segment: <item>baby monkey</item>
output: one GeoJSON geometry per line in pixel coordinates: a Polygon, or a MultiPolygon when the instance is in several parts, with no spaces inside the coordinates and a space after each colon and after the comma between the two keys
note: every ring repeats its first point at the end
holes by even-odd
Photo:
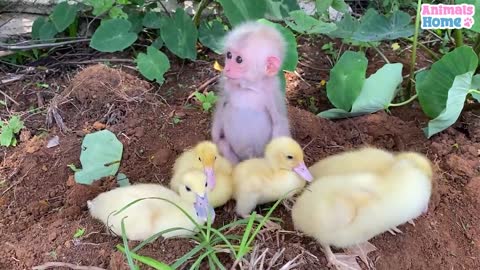
{"type": "Polygon", "coordinates": [[[290,136],[289,124],[287,114],[287,107],[281,89],[281,83],[278,75],[285,57],[286,43],[281,33],[274,27],[257,22],[246,22],[236,27],[225,36],[224,45],[225,65],[220,82],[220,96],[215,109],[212,124],[212,139],[218,146],[221,154],[234,164],[250,158],[262,157],[267,143],[273,138],[281,136],[290,136]]]}

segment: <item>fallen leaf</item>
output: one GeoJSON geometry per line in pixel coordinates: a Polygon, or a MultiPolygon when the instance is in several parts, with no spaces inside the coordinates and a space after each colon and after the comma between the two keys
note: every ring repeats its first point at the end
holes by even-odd
{"type": "Polygon", "coordinates": [[[399,49],[400,49],[400,45],[397,43],[393,43],[391,46],[392,50],[395,51],[399,49]]]}
{"type": "Polygon", "coordinates": [[[223,69],[223,67],[217,62],[219,61],[215,61],[214,65],[214,69],[221,72],[223,69]]]}
{"type": "Polygon", "coordinates": [[[320,83],[321,86],[323,86],[327,83],[326,82],[325,80],[321,80],[320,83]]]}
{"type": "Polygon", "coordinates": [[[96,130],[101,130],[105,128],[106,126],[106,125],[100,122],[96,121],[93,125],[93,128],[96,130]]]}
{"type": "Polygon", "coordinates": [[[47,144],[47,148],[51,148],[59,145],[59,136],[55,135],[54,137],[49,140],[47,144]]]}
{"type": "Polygon", "coordinates": [[[69,175],[68,179],[67,180],[66,185],[69,187],[71,187],[75,185],[75,182],[74,175],[69,175]]]}

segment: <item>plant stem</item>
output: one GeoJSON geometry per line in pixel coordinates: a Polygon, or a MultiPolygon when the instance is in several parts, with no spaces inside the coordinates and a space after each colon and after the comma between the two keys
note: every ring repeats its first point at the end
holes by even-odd
{"type": "MultiPolygon", "coordinates": [[[[416,44],[427,52],[435,61],[439,59],[441,59],[440,58],[437,53],[436,53],[420,42],[416,44]]],[[[404,38],[402,39],[413,43],[413,40],[408,38],[404,38]]]]}
{"type": "Polygon", "coordinates": [[[166,8],[162,1],[163,0],[160,0],[156,1],[160,4],[158,5],[161,5],[162,8],[169,17],[171,17],[171,14],[170,13],[166,8]]]}
{"type": "Polygon", "coordinates": [[[417,3],[417,11],[415,21],[415,31],[414,35],[412,52],[410,68],[410,74],[409,79],[407,83],[406,92],[407,96],[410,97],[412,96],[412,80],[414,75],[416,59],[416,55],[418,40],[419,29],[420,21],[420,17],[421,5],[422,1],[418,0],[417,3]]]}
{"type": "Polygon", "coordinates": [[[1,43],[0,41],[0,49],[13,50],[11,51],[20,50],[25,50],[36,49],[54,47],[71,44],[84,42],[88,42],[91,40],[88,38],[84,39],[80,39],[68,41],[59,42],[55,43],[44,43],[27,45],[9,44],[1,43]]]}
{"type": "Polygon", "coordinates": [[[198,27],[200,23],[200,21],[201,15],[204,9],[210,4],[210,0],[201,0],[201,2],[199,4],[197,11],[194,16],[193,19],[193,21],[196,27],[198,27]]]}
{"type": "Polygon", "coordinates": [[[377,51],[377,52],[384,60],[387,64],[390,64],[390,62],[386,56],[379,50],[381,49],[379,49],[370,42],[367,43],[372,47],[373,47],[373,49],[377,51]]]}
{"type": "Polygon", "coordinates": [[[388,108],[389,107],[397,107],[405,105],[411,102],[417,98],[418,96],[418,94],[416,94],[414,95],[407,100],[400,103],[395,103],[389,104],[388,108]]]}
{"type": "Polygon", "coordinates": [[[455,44],[456,48],[463,46],[463,34],[461,29],[454,29],[453,36],[454,36],[455,44]]]}
{"type": "Polygon", "coordinates": [[[478,33],[476,37],[475,44],[474,42],[473,48],[476,54],[478,55],[480,52],[480,33],[478,33]]]}
{"type": "Polygon", "coordinates": [[[467,92],[472,93],[480,94],[480,90],[472,89],[471,89],[467,92]]]}

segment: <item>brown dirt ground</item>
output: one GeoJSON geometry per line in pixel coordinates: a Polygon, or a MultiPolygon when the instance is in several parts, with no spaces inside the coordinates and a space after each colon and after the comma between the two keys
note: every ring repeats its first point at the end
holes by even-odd
{"type": "MultiPolygon", "coordinates": [[[[185,103],[187,95],[203,82],[214,76],[216,72],[212,67],[213,59],[182,65],[174,63],[165,83],[161,88],[142,80],[131,70],[97,65],[89,66],[82,70],[52,75],[44,80],[50,84],[50,90],[36,88],[34,79],[11,85],[8,91],[21,105],[12,107],[12,111],[20,112],[38,104],[37,93],[48,102],[57,93],[58,112],[69,130],[63,133],[55,126],[45,130],[45,109],[24,118],[27,128],[18,147],[4,150],[0,171],[3,181],[1,188],[0,214],[0,269],[30,269],[34,266],[50,261],[61,261],[110,269],[127,269],[124,257],[114,248],[121,240],[108,235],[101,224],[89,217],[85,202],[100,192],[113,188],[115,184],[112,179],[105,179],[92,186],[77,185],[72,180],[72,172],[66,165],[74,163],[78,168],[81,141],[85,134],[106,125],[124,143],[124,153],[120,171],[126,174],[132,182],[168,183],[174,158],[184,149],[209,136],[210,114],[201,112],[195,103],[185,103]],[[45,147],[47,140],[55,135],[60,136],[60,146],[49,149],[45,147]],[[72,238],[77,228],[86,228],[86,235],[77,241],[72,238]],[[179,124],[173,124],[173,116],[182,120],[179,124]]],[[[293,136],[305,147],[307,166],[323,157],[367,144],[391,150],[414,150],[427,154],[436,165],[436,183],[428,214],[417,219],[415,227],[408,224],[399,227],[405,233],[395,236],[385,233],[371,240],[379,250],[370,254],[379,270],[411,269],[480,269],[480,229],[479,225],[480,189],[479,165],[480,145],[479,111],[464,114],[456,125],[427,141],[420,129],[427,121],[416,103],[395,109],[389,114],[383,112],[351,119],[332,121],[319,118],[307,110],[317,112],[330,107],[320,80],[327,80],[330,66],[324,53],[318,50],[324,41],[313,43],[305,40],[299,48],[303,66],[299,65],[299,73],[305,81],[289,74],[287,93],[293,136]]],[[[269,247],[270,253],[285,248],[277,263],[282,265],[302,253],[300,269],[324,269],[327,261],[314,240],[291,232],[293,228],[287,210],[281,206],[273,215],[284,220],[284,232],[261,235],[260,248],[269,247]]],[[[140,253],[171,264],[194,245],[186,240],[167,240],[147,245],[140,253]]],[[[235,217],[230,203],[219,211],[216,225],[232,221],[235,217]]],[[[369,75],[384,63],[374,53],[369,52],[369,75]]],[[[391,53],[387,55],[392,62],[402,61],[406,67],[406,56],[391,53]]],[[[424,57],[420,55],[419,68],[429,64],[424,57]]],[[[228,267],[233,262],[225,257],[223,260],[228,267]]]]}

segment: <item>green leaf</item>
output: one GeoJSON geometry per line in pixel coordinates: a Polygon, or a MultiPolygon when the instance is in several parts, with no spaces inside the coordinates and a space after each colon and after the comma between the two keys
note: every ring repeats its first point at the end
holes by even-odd
{"type": "Polygon", "coordinates": [[[120,187],[131,185],[128,178],[125,174],[121,173],[118,173],[116,178],[117,182],[120,187]]]}
{"type": "Polygon", "coordinates": [[[159,49],[163,47],[164,43],[162,39],[161,40],[161,36],[157,37],[152,43],[151,46],[157,49],[159,49]]]}
{"type": "Polygon", "coordinates": [[[231,25],[235,26],[243,22],[251,20],[256,20],[264,17],[267,11],[267,7],[266,0],[245,0],[241,1],[233,0],[218,0],[222,7],[225,15],[228,19],[231,25]]]}
{"type": "Polygon", "coordinates": [[[80,159],[82,166],[82,170],[75,172],[75,182],[82,184],[90,184],[94,181],[107,176],[112,176],[116,174],[118,170],[122,156],[123,146],[113,133],[108,130],[103,130],[86,135],[82,143],[82,150],[80,155],[80,159]]]}
{"type": "Polygon", "coordinates": [[[473,15],[474,25],[469,29],[475,32],[480,33],[480,0],[455,0],[455,4],[470,4],[475,6],[475,11],[473,15]]]}
{"type": "Polygon", "coordinates": [[[148,28],[155,29],[160,29],[162,22],[161,17],[162,19],[162,15],[160,13],[151,11],[146,13],[143,19],[143,25],[148,28]]]}
{"type": "Polygon", "coordinates": [[[110,9],[109,14],[110,18],[115,19],[117,18],[128,19],[128,15],[122,10],[122,8],[115,6],[110,9]]]}
{"type": "Polygon", "coordinates": [[[85,1],[86,4],[92,6],[93,8],[92,14],[95,16],[98,16],[108,11],[112,7],[115,2],[115,0],[89,0],[85,1]]]}
{"type": "Polygon", "coordinates": [[[345,2],[344,0],[333,0],[332,3],[332,8],[340,12],[345,13],[348,11],[348,6],[345,2]]]}
{"type": "Polygon", "coordinates": [[[301,34],[324,34],[329,33],[336,30],[337,26],[333,23],[327,23],[316,19],[308,15],[302,10],[298,10],[290,12],[290,18],[284,21],[290,28],[297,32],[301,34]]]}
{"type": "Polygon", "coordinates": [[[48,40],[54,38],[57,33],[58,33],[57,30],[52,22],[48,21],[46,21],[40,28],[39,34],[40,40],[48,40]]]}
{"type": "Polygon", "coordinates": [[[319,116],[325,118],[334,119],[359,116],[362,115],[376,112],[387,108],[397,93],[397,90],[403,79],[402,74],[402,69],[403,65],[399,62],[394,64],[386,64],[375,73],[365,80],[361,91],[352,106],[351,112],[341,109],[331,109],[320,113],[319,116]]]}
{"type": "Polygon", "coordinates": [[[195,92],[194,94],[197,99],[202,103],[204,103],[206,100],[206,96],[203,94],[199,92],[195,92]]]}
{"type": "Polygon", "coordinates": [[[226,32],[222,23],[216,20],[209,22],[203,21],[200,25],[198,35],[199,33],[199,39],[202,44],[218,54],[222,54],[222,40],[226,32]]]}
{"type": "Polygon", "coordinates": [[[164,81],[163,74],[170,69],[170,63],[167,56],[162,52],[150,45],[147,49],[147,54],[139,53],[136,60],[138,69],[143,76],[150,80],[156,80],[161,85],[164,81]]]}
{"type": "Polygon", "coordinates": [[[67,167],[69,168],[74,172],[80,171],[80,169],[76,168],[77,167],[73,164],[68,164],[67,167]]]}
{"type": "Polygon", "coordinates": [[[471,71],[475,71],[478,65],[478,58],[472,48],[467,46],[461,46],[446,54],[439,60],[432,65],[430,70],[426,71],[423,75],[417,74],[416,82],[416,90],[418,94],[418,98],[421,106],[426,115],[432,118],[438,117],[446,107],[448,92],[453,83],[456,76],[464,74],[471,71]]]}
{"type": "Polygon", "coordinates": [[[423,129],[423,130],[428,139],[435,134],[444,130],[456,122],[460,114],[463,109],[466,97],[468,95],[472,81],[474,71],[471,71],[464,74],[456,76],[450,89],[449,89],[446,103],[445,108],[437,117],[429,122],[427,127],[423,129]]]}
{"type": "Polygon", "coordinates": [[[14,137],[13,131],[7,126],[4,126],[1,131],[0,138],[0,145],[9,147],[8,146],[12,145],[12,140],[14,137]]]}
{"type": "Polygon", "coordinates": [[[358,30],[360,23],[349,14],[347,12],[340,21],[336,23],[337,28],[336,30],[329,33],[328,32],[328,36],[335,38],[341,38],[345,40],[346,41],[350,41],[352,38],[355,32],[358,30]]]}
{"type": "MultiPolygon", "coordinates": [[[[289,29],[279,24],[271,22],[265,19],[260,19],[257,21],[274,27],[281,32],[286,42],[286,55],[281,70],[291,71],[295,71],[298,63],[298,57],[297,44],[295,36],[289,29]]],[[[282,74],[283,76],[283,71],[282,74]]]]}
{"type": "Polygon", "coordinates": [[[177,8],[175,13],[170,17],[163,16],[160,30],[161,32],[161,36],[167,48],[180,58],[185,59],[195,60],[197,55],[196,44],[198,36],[198,32],[190,16],[181,8],[177,8]]]}
{"type": "Polygon", "coordinates": [[[24,122],[20,120],[20,117],[16,115],[13,115],[8,122],[8,125],[9,127],[15,134],[19,132],[24,126],[24,122]]]}
{"type": "Polygon", "coordinates": [[[143,17],[141,13],[134,10],[127,12],[128,16],[128,20],[129,20],[132,26],[131,25],[130,31],[138,34],[140,32],[143,30],[143,17]]]}
{"type": "Polygon", "coordinates": [[[109,19],[102,22],[93,35],[90,43],[90,47],[102,52],[111,52],[122,51],[126,48],[133,44],[137,38],[137,34],[130,31],[132,25],[128,20],[124,19],[109,19]]]}
{"type": "MultiPolygon", "coordinates": [[[[32,26],[32,32],[31,34],[33,39],[39,39],[40,37],[40,30],[43,25],[47,22],[48,22],[48,18],[46,17],[37,17],[33,23],[32,26]]],[[[55,32],[56,34],[56,31],[55,32]]]]}
{"type": "Polygon", "coordinates": [[[79,229],[81,228],[77,229],[74,235],[73,234],[73,238],[78,238],[84,235],[85,231],[86,231],[85,228],[79,229]]]}
{"type": "Polygon", "coordinates": [[[274,20],[281,20],[287,17],[288,17],[290,12],[295,10],[299,10],[300,8],[296,0],[266,0],[267,10],[267,11],[266,15],[270,18],[274,20]]]}
{"type": "MultiPolygon", "coordinates": [[[[480,74],[476,74],[478,75],[473,76],[471,88],[473,89],[478,90],[480,89],[480,74]]],[[[479,103],[480,101],[480,94],[478,93],[472,93],[472,95],[479,103]]]]}
{"type": "Polygon", "coordinates": [[[326,12],[327,12],[328,8],[332,5],[333,0],[317,0],[315,1],[316,11],[317,13],[322,14],[326,12]]]}
{"type": "Polygon", "coordinates": [[[360,93],[365,80],[365,76],[368,62],[366,57],[361,52],[345,51],[330,72],[330,79],[327,83],[326,87],[327,91],[327,95],[330,101],[335,107],[349,112],[353,103],[360,93]]]}
{"type": "Polygon", "coordinates": [[[285,95],[286,89],[286,82],[285,73],[283,72],[279,72],[277,76],[279,76],[281,88],[282,94],[285,95]]]}
{"type": "Polygon", "coordinates": [[[55,26],[56,30],[59,32],[63,32],[69,25],[73,23],[76,17],[78,9],[78,5],[71,5],[67,3],[67,1],[58,4],[54,9],[51,15],[50,14],[50,18],[55,26]]]}

